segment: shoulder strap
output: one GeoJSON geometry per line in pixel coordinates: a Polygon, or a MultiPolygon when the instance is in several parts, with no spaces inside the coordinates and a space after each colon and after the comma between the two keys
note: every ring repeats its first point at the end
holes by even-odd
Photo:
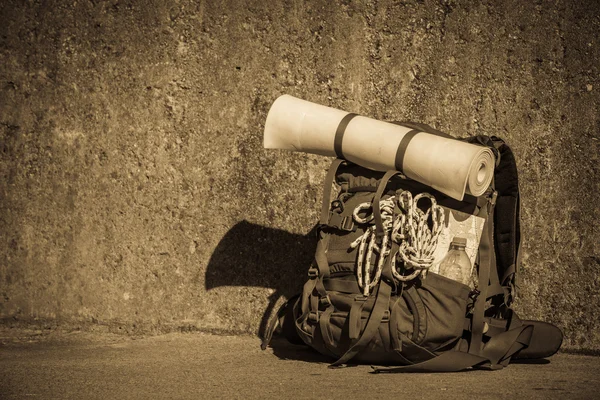
{"type": "Polygon", "coordinates": [[[337,157],[332,163],[325,178],[325,182],[323,192],[322,204],[320,218],[320,224],[323,225],[327,224],[329,217],[329,211],[331,203],[331,193],[333,184],[339,167],[345,161],[337,157]]]}
{"type": "Polygon", "coordinates": [[[496,254],[498,263],[498,271],[501,285],[509,287],[509,294],[505,304],[510,305],[515,295],[516,281],[519,261],[520,235],[520,198],[516,160],[510,147],[502,140],[492,136],[491,141],[500,154],[500,161],[496,169],[494,180],[498,196],[494,215],[495,229],[496,254]]]}
{"type": "MultiPolygon", "coordinates": [[[[384,265],[384,269],[382,273],[382,278],[378,286],[375,302],[367,321],[365,328],[351,344],[347,351],[336,361],[329,366],[333,367],[338,367],[346,363],[350,360],[366,347],[373,338],[376,333],[383,318],[389,310],[389,303],[392,290],[392,279],[390,258],[388,257],[384,265]]],[[[395,171],[388,171],[383,177],[375,194],[371,204],[376,221],[375,223],[378,234],[383,233],[383,226],[379,206],[382,195],[391,177],[401,172],[395,171]]]]}
{"type": "Polygon", "coordinates": [[[517,168],[515,157],[509,146],[500,138],[493,136],[478,135],[464,139],[469,143],[480,144],[490,147],[495,153],[497,161],[494,176],[494,187],[497,193],[497,198],[495,202],[494,219],[494,248],[497,260],[497,269],[499,280],[499,284],[507,289],[503,302],[507,305],[511,304],[516,293],[516,280],[519,262],[520,232],[520,199],[517,168]]]}

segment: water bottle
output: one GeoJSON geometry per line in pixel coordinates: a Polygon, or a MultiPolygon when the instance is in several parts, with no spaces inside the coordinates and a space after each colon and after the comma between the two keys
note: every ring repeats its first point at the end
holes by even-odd
{"type": "Polygon", "coordinates": [[[450,245],[450,249],[449,251],[441,262],[439,268],[439,274],[467,285],[471,284],[471,262],[465,251],[465,248],[467,243],[467,239],[463,237],[454,237],[450,245]]]}

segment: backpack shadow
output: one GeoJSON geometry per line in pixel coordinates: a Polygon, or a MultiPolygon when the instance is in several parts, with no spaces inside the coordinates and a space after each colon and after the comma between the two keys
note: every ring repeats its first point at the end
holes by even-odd
{"type": "Polygon", "coordinates": [[[269,302],[262,316],[258,330],[259,337],[264,338],[265,333],[268,322],[274,313],[274,309],[281,297],[288,299],[301,291],[309,266],[313,259],[316,245],[316,225],[310,232],[305,235],[294,234],[283,230],[266,227],[243,220],[232,227],[221,240],[211,256],[206,270],[205,281],[205,289],[209,290],[220,287],[229,286],[259,287],[273,289],[273,293],[269,297],[269,302]]]}

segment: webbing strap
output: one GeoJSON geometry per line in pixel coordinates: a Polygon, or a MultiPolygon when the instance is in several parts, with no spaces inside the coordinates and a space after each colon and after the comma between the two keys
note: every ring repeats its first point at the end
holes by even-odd
{"type": "Polygon", "coordinates": [[[528,325],[521,333],[517,339],[506,353],[503,361],[510,362],[510,358],[518,352],[528,347],[531,342],[531,339],[533,335],[534,325],[528,325]]]}
{"type": "Polygon", "coordinates": [[[332,186],[334,182],[337,171],[339,167],[344,161],[344,160],[338,158],[333,161],[331,165],[325,178],[325,186],[324,186],[322,203],[320,220],[320,224],[323,225],[327,224],[329,220],[329,212],[331,200],[331,196],[332,186]]]}
{"type": "Polygon", "coordinates": [[[327,258],[326,250],[329,242],[330,236],[328,233],[326,236],[319,239],[317,243],[315,254],[315,260],[319,273],[319,277],[325,279],[329,278],[330,274],[330,270],[327,258]]]}
{"type": "Polygon", "coordinates": [[[403,299],[400,297],[398,297],[395,302],[390,308],[390,320],[389,324],[391,343],[391,350],[398,352],[402,351],[402,342],[399,336],[399,331],[397,334],[398,326],[398,321],[400,313],[397,309],[398,307],[402,307],[402,303],[403,299]]]}
{"type": "Polygon", "coordinates": [[[345,363],[351,359],[367,346],[379,328],[379,326],[389,306],[389,301],[391,293],[391,286],[386,282],[382,280],[380,282],[375,303],[364,330],[362,334],[339,359],[330,365],[330,367],[336,367],[345,363]]]}
{"type": "Polygon", "coordinates": [[[318,318],[318,305],[321,297],[327,297],[327,292],[323,283],[323,278],[329,276],[329,268],[326,257],[325,250],[329,239],[328,235],[318,241],[315,254],[316,272],[314,266],[308,271],[315,273],[306,282],[303,287],[301,299],[301,314],[296,321],[298,326],[302,327],[307,320],[310,314],[310,310],[314,310],[318,318]],[[312,295],[315,290],[318,292],[319,296],[312,295]]]}
{"type": "Polygon", "coordinates": [[[486,343],[481,355],[488,359],[492,365],[498,364],[503,360],[509,358],[517,351],[521,349],[524,345],[526,348],[530,341],[533,330],[533,325],[522,325],[522,326],[508,330],[493,337],[486,343]],[[520,345],[513,349],[513,346],[517,343],[520,345]],[[513,353],[510,352],[512,348],[513,353]]]}
{"type": "Polygon", "coordinates": [[[528,346],[533,332],[533,325],[523,325],[502,333],[495,336],[488,342],[480,355],[458,351],[449,351],[430,359],[416,364],[397,367],[379,368],[374,368],[373,373],[390,372],[388,373],[409,372],[457,372],[472,367],[480,366],[494,369],[498,369],[507,365],[513,355],[517,352],[528,346]]]}
{"type": "Polygon", "coordinates": [[[471,338],[469,345],[469,353],[477,355],[481,354],[482,346],[482,339],[484,324],[484,314],[491,271],[495,271],[495,263],[493,241],[493,219],[488,211],[491,205],[488,201],[484,206],[482,210],[485,217],[484,230],[480,242],[479,288],[480,293],[475,303],[473,314],[473,320],[471,338]]]}
{"type": "Polygon", "coordinates": [[[395,158],[395,169],[398,171],[403,171],[403,164],[406,151],[408,146],[410,142],[414,137],[416,135],[422,131],[416,129],[412,129],[404,135],[398,147],[395,158]]]}
{"type": "Polygon", "coordinates": [[[438,130],[434,128],[427,124],[407,121],[392,121],[391,123],[402,126],[417,130],[430,134],[450,139],[456,139],[456,138],[444,132],[438,130]]]}
{"type": "Polygon", "coordinates": [[[353,118],[358,115],[354,113],[350,113],[345,115],[338,125],[334,139],[334,149],[335,153],[338,158],[344,158],[342,150],[342,146],[343,138],[345,131],[349,123],[353,118]]]}
{"type": "Polygon", "coordinates": [[[376,233],[377,237],[381,237],[385,233],[384,231],[383,222],[379,205],[383,193],[390,179],[395,175],[403,175],[398,171],[390,170],[385,173],[380,182],[376,192],[373,198],[371,205],[376,227],[376,233]]]}
{"type": "MultiPolygon", "coordinates": [[[[515,236],[516,236],[515,241],[516,242],[515,251],[516,251],[514,264],[509,268],[511,269],[510,273],[512,277],[511,282],[511,295],[507,304],[508,306],[517,295],[518,283],[518,273],[521,263],[522,256],[520,234],[520,209],[521,207],[520,196],[517,196],[517,202],[515,222],[516,223],[515,236]]],[[[503,277],[503,284],[506,282],[507,276],[503,277]]]]}
{"type": "Polygon", "coordinates": [[[333,352],[334,345],[334,341],[332,333],[330,327],[330,318],[333,311],[334,307],[330,305],[321,315],[319,321],[319,325],[321,333],[325,346],[329,351],[333,352]]]}
{"type": "MultiPolygon", "coordinates": [[[[499,286],[500,284],[497,269],[495,264],[495,268],[490,271],[489,284],[489,286],[499,286]]],[[[488,298],[492,296],[489,292],[491,291],[488,287],[488,291],[487,298],[488,298]]],[[[493,237],[492,235],[492,239],[489,243],[493,243],[493,237]]],[[[490,216],[489,219],[493,219],[493,216],[490,216]]],[[[495,248],[494,250],[493,249],[495,255],[495,248]]]]}
{"type": "Polygon", "coordinates": [[[350,340],[354,340],[360,337],[362,311],[365,305],[367,298],[362,296],[356,296],[352,304],[348,317],[348,336],[350,340]]]}
{"type": "Polygon", "coordinates": [[[372,373],[387,373],[426,372],[457,372],[476,365],[490,361],[485,358],[477,355],[456,351],[448,351],[438,356],[417,364],[396,367],[382,368],[377,368],[373,367],[372,373]]]}
{"type": "Polygon", "coordinates": [[[316,279],[310,279],[305,282],[303,287],[303,291],[299,301],[301,301],[301,305],[300,309],[301,313],[296,320],[297,327],[304,329],[304,324],[308,318],[309,312],[309,305],[311,297],[312,291],[314,290],[316,283],[316,279]]]}
{"type": "MultiPolygon", "coordinates": [[[[506,297],[508,294],[508,289],[504,287],[497,283],[493,284],[490,284],[487,291],[486,295],[488,299],[491,297],[501,294],[502,294],[506,297]]],[[[494,275],[492,271],[492,276],[494,275]]]]}
{"type": "Polygon", "coordinates": [[[357,294],[362,292],[359,287],[357,282],[352,280],[330,279],[323,282],[324,286],[326,290],[331,291],[335,291],[343,293],[355,293],[357,294]]]}

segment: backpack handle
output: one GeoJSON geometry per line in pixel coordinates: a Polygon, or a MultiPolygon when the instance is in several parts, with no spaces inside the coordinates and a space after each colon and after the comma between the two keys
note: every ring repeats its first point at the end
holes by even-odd
{"type": "Polygon", "coordinates": [[[382,237],[385,233],[383,225],[383,220],[381,215],[381,211],[379,206],[381,199],[381,197],[391,178],[396,175],[400,175],[403,179],[407,179],[401,171],[390,170],[385,173],[380,182],[374,197],[373,198],[371,205],[373,212],[375,222],[376,230],[376,234],[378,238],[382,237]]]}

